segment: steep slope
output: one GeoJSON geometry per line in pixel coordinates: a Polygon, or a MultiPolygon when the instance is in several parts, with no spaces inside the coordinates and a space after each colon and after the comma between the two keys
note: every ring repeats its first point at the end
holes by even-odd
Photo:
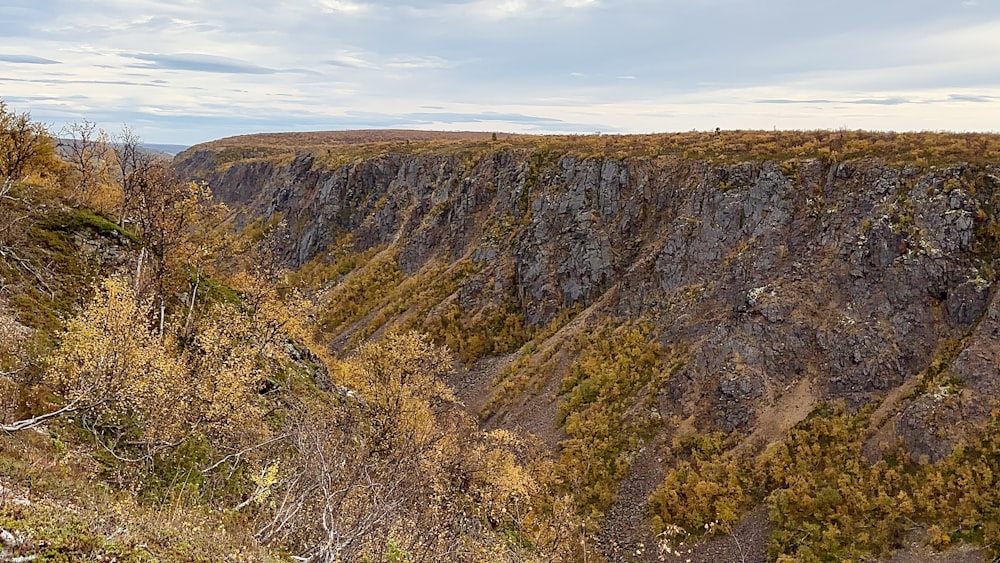
{"type": "Polygon", "coordinates": [[[694,136],[680,145],[664,137],[602,141],[591,138],[461,142],[446,144],[310,145],[292,153],[294,142],[252,137],[191,148],[174,162],[182,174],[207,181],[216,195],[240,211],[240,223],[269,222],[280,230],[284,257],[327,298],[324,337],[339,354],[392,327],[418,327],[451,346],[469,366],[466,403],[483,406],[480,414],[488,425],[528,429],[558,448],[566,465],[589,459],[607,467],[594,475],[565,471],[594,493],[581,502],[604,520],[606,557],[653,541],[649,529],[636,529],[647,497],[684,450],[677,439],[719,431],[733,435],[726,452],[754,451],[781,440],[821,402],[842,401],[848,412],[880,404],[865,426],[865,453],[873,461],[902,443],[912,459],[937,462],[989,423],[1000,380],[1000,302],[996,296],[1000,230],[1000,171],[996,136],[925,135],[934,162],[899,149],[915,141],[883,134],[775,135],[773,159],[754,151],[752,134],[694,136]],[[936,150],[964,143],[965,151],[936,150]],[[631,436],[609,446],[609,437],[631,436]]]}

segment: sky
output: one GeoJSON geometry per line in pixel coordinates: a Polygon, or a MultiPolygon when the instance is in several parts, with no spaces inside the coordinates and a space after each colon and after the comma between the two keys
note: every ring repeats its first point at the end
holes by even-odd
{"type": "Polygon", "coordinates": [[[232,135],[258,132],[390,128],[538,133],[635,133],[725,129],[827,129],[1000,131],[1000,0],[446,0],[3,0],[0,4],[0,100],[58,131],[69,124],[88,120],[113,133],[126,124],[148,142],[188,145],[232,135]]]}

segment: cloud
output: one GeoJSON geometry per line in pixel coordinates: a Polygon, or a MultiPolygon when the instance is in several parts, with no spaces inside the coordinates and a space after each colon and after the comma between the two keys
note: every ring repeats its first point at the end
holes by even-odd
{"type": "Polygon", "coordinates": [[[553,118],[525,115],[513,113],[488,112],[472,113],[429,112],[404,114],[399,117],[405,120],[409,120],[415,123],[479,123],[492,122],[534,124],[553,124],[562,123],[562,120],[553,118]]]}
{"type": "Polygon", "coordinates": [[[438,69],[455,67],[457,63],[435,56],[407,55],[393,57],[386,61],[385,65],[387,68],[402,69],[438,69]]]}
{"type": "Polygon", "coordinates": [[[151,64],[136,65],[143,69],[153,67],[162,69],[233,74],[275,74],[277,70],[260,66],[240,60],[215,55],[182,53],[173,55],[163,54],[131,53],[122,56],[147,62],[151,64]]]}
{"type": "Polygon", "coordinates": [[[437,56],[431,55],[405,54],[387,55],[353,50],[339,50],[333,54],[331,58],[325,59],[323,63],[331,66],[349,69],[370,70],[378,71],[383,70],[405,70],[442,69],[453,68],[460,63],[437,56]]]}
{"type": "Polygon", "coordinates": [[[368,10],[370,6],[354,2],[347,0],[317,0],[317,3],[324,12],[331,13],[358,14],[368,10]]]}
{"type": "Polygon", "coordinates": [[[834,100],[814,99],[762,99],[758,100],[755,100],[755,103],[766,104],[826,104],[843,103],[834,100]]]}
{"type": "Polygon", "coordinates": [[[357,51],[343,49],[334,53],[332,58],[322,61],[326,64],[339,67],[359,69],[377,69],[378,65],[374,62],[367,59],[368,55],[357,51]]]}
{"type": "Polygon", "coordinates": [[[966,95],[953,94],[948,96],[948,101],[961,102],[984,103],[995,103],[1000,101],[1000,97],[995,96],[973,95],[970,94],[966,95]]]}
{"type": "MultiPolygon", "coordinates": [[[[39,77],[33,79],[0,77],[0,82],[50,85],[96,85],[119,86],[136,86],[160,88],[166,88],[168,84],[162,81],[109,80],[72,79],[39,77]]],[[[34,99],[57,99],[40,96],[35,96],[34,99]]],[[[80,99],[89,99],[84,96],[80,99]]]]}
{"type": "Polygon", "coordinates": [[[54,64],[58,64],[61,62],[31,55],[4,54],[0,54],[0,62],[31,64],[40,64],[45,65],[54,64]]]}
{"type": "MultiPolygon", "coordinates": [[[[574,10],[596,7],[600,4],[595,0],[475,0],[468,2],[446,4],[443,9],[457,12],[464,15],[489,20],[502,20],[514,18],[533,18],[543,16],[553,17],[574,10]]],[[[442,9],[441,6],[432,6],[429,10],[442,9]]]]}
{"type": "Polygon", "coordinates": [[[856,104],[877,105],[895,105],[913,103],[913,101],[902,97],[889,97],[887,98],[869,98],[854,100],[849,100],[844,103],[856,104]]]}
{"type": "Polygon", "coordinates": [[[1000,97],[983,95],[967,94],[950,94],[946,96],[920,99],[895,96],[897,97],[850,99],[763,99],[755,100],[755,103],[766,104],[845,104],[890,106],[908,104],[944,104],[954,102],[989,103],[995,103],[1000,102],[1000,97]]]}

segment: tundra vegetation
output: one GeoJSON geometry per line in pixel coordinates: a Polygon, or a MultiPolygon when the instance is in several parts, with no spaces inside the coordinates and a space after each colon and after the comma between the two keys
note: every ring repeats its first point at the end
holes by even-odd
{"type": "MultiPolygon", "coordinates": [[[[651,532],[673,545],[729,533],[751,507],[764,505],[772,523],[768,557],[780,561],[861,560],[889,555],[915,535],[935,550],[969,542],[1000,558],[1000,415],[994,414],[984,431],[936,461],[914,459],[894,443],[866,450],[878,406],[822,402],[805,419],[769,443],[744,443],[741,432],[693,432],[659,415],[658,400],[690,359],[685,345],[664,346],[644,319],[623,321],[570,306],[539,327],[528,322],[519,296],[508,292],[472,313],[454,295],[479,266],[471,259],[434,263],[411,276],[403,273],[395,247],[354,248],[348,232],[327,252],[291,272],[281,254],[282,217],[244,222],[214,197],[210,186],[178,178],[168,164],[144,152],[134,131],[110,135],[86,121],[67,128],[59,142],[40,125],[0,103],[0,528],[0,560],[35,556],[42,560],[207,561],[223,560],[402,561],[599,561],[598,531],[633,463],[659,434],[673,437],[657,462],[664,475],[640,510],[651,532]],[[557,374],[553,440],[483,421],[545,386],[557,374]],[[481,413],[472,413],[449,385],[457,370],[503,354],[517,357],[497,374],[481,413]],[[338,341],[347,354],[333,355],[329,342],[338,341]]],[[[784,174],[794,175],[801,159],[836,161],[867,156],[924,169],[945,161],[997,162],[1000,150],[993,135],[726,131],[638,136],[405,135],[391,132],[259,136],[251,146],[237,138],[211,143],[223,168],[244,160],[291,161],[303,147],[332,165],[391,152],[460,154],[470,165],[495,150],[530,153],[529,185],[564,154],[619,158],[665,154],[712,162],[777,160],[784,174]]],[[[925,390],[946,388],[955,350],[946,348],[922,375],[925,390]]],[[[998,255],[1000,225],[982,216],[978,227],[991,265],[998,255]]]]}

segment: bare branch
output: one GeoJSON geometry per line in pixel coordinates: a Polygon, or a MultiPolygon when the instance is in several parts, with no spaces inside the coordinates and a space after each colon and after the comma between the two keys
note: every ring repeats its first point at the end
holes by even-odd
{"type": "Polygon", "coordinates": [[[120,435],[114,443],[109,445],[101,435],[97,427],[84,421],[83,425],[85,429],[89,431],[98,446],[118,461],[131,464],[152,461],[156,454],[162,451],[178,448],[185,441],[187,436],[174,443],[164,442],[153,443],[145,442],[127,442],[126,445],[139,446],[145,447],[146,453],[137,457],[131,458],[122,456],[118,453],[117,448],[120,442],[120,435]]]}
{"type": "Polygon", "coordinates": [[[125,124],[122,131],[113,138],[112,148],[117,166],[115,172],[116,180],[122,192],[122,200],[119,210],[118,223],[123,224],[129,218],[129,214],[135,210],[141,190],[146,189],[156,159],[152,154],[142,149],[141,140],[137,133],[125,124]]]}
{"type": "Polygon", "coordinates": [[[29,217],[29,214],[24,215],[20,216],[13,219],[5,222],[0,229],[0,234],[8,231],[17,223],[29,217]]]}
{"type": "Polygon", "coordinates": [[[62,130],[62,135],[70,140],[60,145],[76,175],[76,183],[75,192],[82,201],[86,201],[105,173],[108,151],[106,135],[103,131],[98,129],[94,122],[86,120],[69,125],[62,130]]]}
{"type": "Polygon", "coordinates": [[[13,188],[14,182],[12,178],[9,177],[4,179],[3,183],[0,187],[0,198],[4,198],[13,200],[17,199],[8,195],[12,188],[13,188]]]}
{"type": "Polygon", "coordinates": [[[235,459],[238,461],[242,456],[252,451],[263,447],[275,442],[282,440],[291,436],[290,434],[283,434],[266,441],[252,445],[238,452],[226,456],[210,466],[200,470],[204,474],[206,474],[230,460],[235,459]]]}
{"type": "Polygon", "coordinates": [[[15,432],[34,427],[48,420],[64,414],[78,410],[78,402],[73,402],[55,411],[41,415],[28,419],[18,421],[11,424],[0,425],[0,430],[7,432],[15,432]]]}
{"type": "Polygon", "coordinates": [[[33,275],[38,282],[48,291],[51,300],[55,298],[55,292],[32,266],[27,260],[17,255],[13,249],[7,246],[0,245],[0,257],[6,257],[12,259],[29,273],[33,275]]]}

